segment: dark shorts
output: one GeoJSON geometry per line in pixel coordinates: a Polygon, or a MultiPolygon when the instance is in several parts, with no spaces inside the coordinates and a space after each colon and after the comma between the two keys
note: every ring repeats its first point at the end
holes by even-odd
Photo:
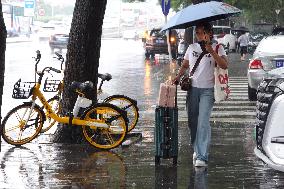
{"type": "Polygon", "coordinates": [[[241,52],[240,50],[241,55],[246,54],[247,54],[247,46],[241,46],[240,49],[241,47],[241,52]]]}

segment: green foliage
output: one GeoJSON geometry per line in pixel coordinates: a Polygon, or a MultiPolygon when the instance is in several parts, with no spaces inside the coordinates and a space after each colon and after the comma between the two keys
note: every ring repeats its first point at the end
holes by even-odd
{"type": "MultiPolygon", "coordinates": [[[[243,15],[239,18],[241,19],[245,19],[241,22],[250,23],[257,23],[264,22],[269,23],[276,24],[277,20],[277,15],[275,11],[276,9],[280,9],[281,10],[278,16],[278,20],[280,24],[284,24],[284,1],[282,0],[269,0],[271,1],[263,0],[222,0],[225,2],[232,5],[237,7],[242,10],[243,10],[243,15]]],[[[203,2],[205,0],[171,0],[171,8],[176,11],[177,11],[193,3],[203,2]]],[[[161,0],[157,0],[160,2],[161,4],[161,0]]]]}
{"type": "MultiPolygon", "coordinates": [[[[171,7],[174,11],[178,11],[186,7],[191,4],[192,4],[192,0],[171,0],[171,7]]],[[[162,0],[157,0],[161,6],[161,4],[162,0]]]]}
{"type": "Polygon", "coordinates": [[[251,23],[264,23],[262,22],[276,24],[277,20],[277,15],[275,11],[276,9],[280,9],[279,19],[280,23],[283,19],[284,15],[284,7],[283,9],[284,4],[283,0],[270,0],[269,2],[266,0],[249,0],[251,1],[243,0],[226,0],[224,1],[243,10],[244,11],[244,15],[248,20],[251,23]]]}

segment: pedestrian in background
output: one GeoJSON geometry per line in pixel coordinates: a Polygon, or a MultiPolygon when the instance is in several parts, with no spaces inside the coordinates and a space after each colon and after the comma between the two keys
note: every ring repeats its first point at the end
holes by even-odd
{"type": "Polygon", "coordinates": [[[213,33],[212,24],[205,22],[207,23],[201,23],[196,26],[195,33],[198,42],[189,45],[186,52],[182,65],[177,75],[173,80],[173,82],[179,81],[181,77],[185,74],[187,69],[192,70],[198,58],[202,52],[207,53],[202,58],[192,77],[192,85],[187,94],[187,106],[188,120],[192,144],[194,149],[193,158],[193,163],[195,167],[206,167],[208,163],[209,148],[211,141],[211,136],[210,117],[214,102],[214,85],[215,79],[214,74],[215,62],[220,67],[224,69],[227,68],[227,59],[225,51],[222,45],[220,45],[217,53],[216,50],[217,43],[212,43],[213,37],[213,33]]]}
{"type": "Polygon", "coordinates": [[[242,31],[242,34],[238,39],[239,44],[240,48],[241,57],[241,61],[244,61],[247,53],[247,49],[249,41],[249,38],[245,31],[242,31]]]}

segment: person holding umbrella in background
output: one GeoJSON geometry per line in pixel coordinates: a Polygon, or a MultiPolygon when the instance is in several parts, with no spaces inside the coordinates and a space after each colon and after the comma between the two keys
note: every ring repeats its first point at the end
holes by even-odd
{"type": "Polygon", "coordinates": [[[242,31],[242,35],[238,38],[238,42],[240,47],[241,59],[241,61],[244,61],[247,53],[247,49],[249,41],[249,37],[246,35],[246,31],[242,31]]]}

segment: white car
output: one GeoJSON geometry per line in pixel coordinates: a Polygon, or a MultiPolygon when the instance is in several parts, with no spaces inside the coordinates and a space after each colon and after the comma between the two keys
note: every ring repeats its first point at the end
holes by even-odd
{"type": "Polygon", "coordinates": [[[266,76],[268,72],[274,69],[284,67],[284,35],[280,35],[278,36],[269,36],[265,38],[262,39],[258,45],[248,66],[247,76],[248,78],[248,94],[249,100],[253,101],[257,99],[257,89],[264,76],[266,76]]]}
{"type": "Polygon", "coordinates": [[[123,39],[127,40],[131,39],[134,40],[138,40],[139,36],[136,30],[125,30],[123,33],[123,39]]]}
{"type": "Polygon", "coordinates": [[[55,29],[55,26],[53,25],[48,24],[44,24],[41,26],[40,27],[37,33],[39,41],[45,41],[49,40],[50,36],[54,33],[55,29]]]}
{"type": "Polygon", "coordinates": [[[237,38],[236,36],[232,34],[231,27],[227,26],[213,26],[213,36],[216,41],[218,41],[218,43],[223,44],[227,49],[228,47],[228,51],[232,51],[235,52],[236,50],[236,44],[237,38]]]}

